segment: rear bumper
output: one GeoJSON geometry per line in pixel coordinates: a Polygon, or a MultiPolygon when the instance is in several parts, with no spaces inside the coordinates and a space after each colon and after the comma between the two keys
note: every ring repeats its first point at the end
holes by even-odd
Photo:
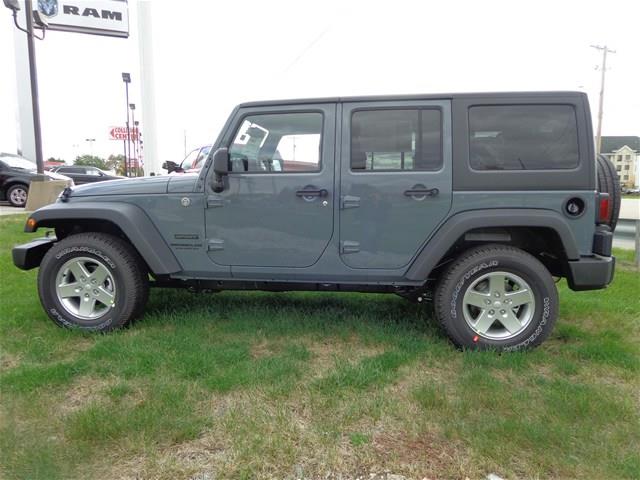
{"type": "Polygon", "coordinates": [[[611,256],[602,256],[597,254],[590,257],[583,257],[579,260],[568,262],[569,270],[567,279],[570,289],[577,291],[603,289],[613,281],[615,265],[615,257],[611,256]]]}
{"type": "Polygon", "coordinates": [[[15,266],[23,270],[28,270],[39,266],[44,256],[47,252],[55,243],[56,239],[47,237],[34,240],[28,243],[14,247],[12,251],[13,261],[15,266]]]}

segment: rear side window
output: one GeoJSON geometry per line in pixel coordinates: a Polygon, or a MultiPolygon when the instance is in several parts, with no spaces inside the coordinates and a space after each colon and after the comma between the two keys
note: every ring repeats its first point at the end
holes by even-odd
{"type": "Polygon", "coordinates": [[[357,111],[352,115],[351,130],[351,170],[376,171],[437,170],[442,167],[442,122],[440,109],[402,109],[400,110],[381,110],[357,111]]]}
{"type": "Polygon", "coordinates": [[[469,127],[470,137],[469,142],[471,167],[476,170],[524,170],[569,169],[577,167],[579,162],[577,124],[574,108],[568,105],[503,105],[501,106],[474,106],[469,109],[469,127]]]}
{"type": "Polygon", "coordinates": [[[84,168],[76,167],[61,167],[58,171],[62,173],[83,174],[85,174],[85,170],[84,168]]]}

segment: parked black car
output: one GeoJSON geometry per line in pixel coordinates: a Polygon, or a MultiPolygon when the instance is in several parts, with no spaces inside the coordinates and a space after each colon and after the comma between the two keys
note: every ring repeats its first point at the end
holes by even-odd
{"type": "MultiPolygon", "coordinates": [[[[24,207],[27,201],[29,187],[31,180],[37,175],[36,164],[22,157],[17,155],[6,153],[0,153],[0,200],[6,200],[16,207],[24,207]]],[[[52,179],[61,180],[69,180],[69,177],[59,174],[51,172],[45,172],[44,174],[52,179]]]]}
{"type": "Polygon", "coordinates": [[[74,183],[78,185],[109,180],[121,179],[126,177],[112,175],[96,167],[88,166],[79,166],[76,165],[72,166],[61,166],[53,168],[52,171],[56,173],[62,174],[73,179],[74,183]]]}

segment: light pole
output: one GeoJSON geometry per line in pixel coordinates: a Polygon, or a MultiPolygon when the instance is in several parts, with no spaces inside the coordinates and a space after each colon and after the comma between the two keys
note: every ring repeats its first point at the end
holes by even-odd
{"type": "MultiPolygon", "coordinates": [[[[130,102],[129,107],[131,111],[131,122],[133,126],[131,130],[128,135],[130,156],[131,156],[131,138],[133,135],[133,157],[137,160],[135,134],[136,136],[135,123],[135,104],[130,102]]],[[[135,174],[133,175],[138,177],[138,170],[133,161],[132,161],[135,174]]]]}
{"type": "Polygon", "coordinates": [[[93,143],[97,140],[94,138],[86,138],[85,141],[90,143],[90,150],[92,157],[93,155],[93,143]]]}
{"type": "Polygon", "coordinates": [[[134,149],[139,168],[141,167],[140,160],[140,136],[139,121],[135,120],[137,121],[134,121],[135,136],[134,143],[134,149]]]}
{"type": "Polygon", "coordinates": [[[44,172],[44,164],[42,148],[42,138],[40,118],[39,99],[36,63],[35,58],[35,47],[34,38],[44,40],[45,31],[48,25],[45,18],[38,11],[34,12],[33,7],[32,0],[25,0],[26,29],[19,26],[17,18],[17,12],[21,9],[17,0],[4,0],[5,7],[12,9],[15,26],[20,30],[27,33],[27,40],[29,63],[30,84],[34,129],[34,137],[37,173],[44,179],[47,178],[42,176],[44,172]],[[38,26],[43,30],[43,36],[39,37],[35,36],[34,31],[34,15],[38,26]]]}
{"type": "Polygon", "coordinates": [[[123,82],[125,83],[126,105],[126,133],[127,137],[124,143],[125,167],[125,176],[130,177],[130,167],[129,163],[130,159],[130,144],[129,103],[129,84],[131,81],[131,77],[129,73],[123,72],[122,75],[123,82]]]}

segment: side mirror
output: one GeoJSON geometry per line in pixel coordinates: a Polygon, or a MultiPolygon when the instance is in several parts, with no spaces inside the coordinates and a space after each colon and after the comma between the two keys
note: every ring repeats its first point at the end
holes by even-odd
{"type": "Polygon", "coordinates": [[[227,148],[218,148],[213,155],[213,166],[214,176],[212,186],[214,192],[218,193],[224,191],[224,183],[223,178],[229,174],[229,154],[227,148]]]}

